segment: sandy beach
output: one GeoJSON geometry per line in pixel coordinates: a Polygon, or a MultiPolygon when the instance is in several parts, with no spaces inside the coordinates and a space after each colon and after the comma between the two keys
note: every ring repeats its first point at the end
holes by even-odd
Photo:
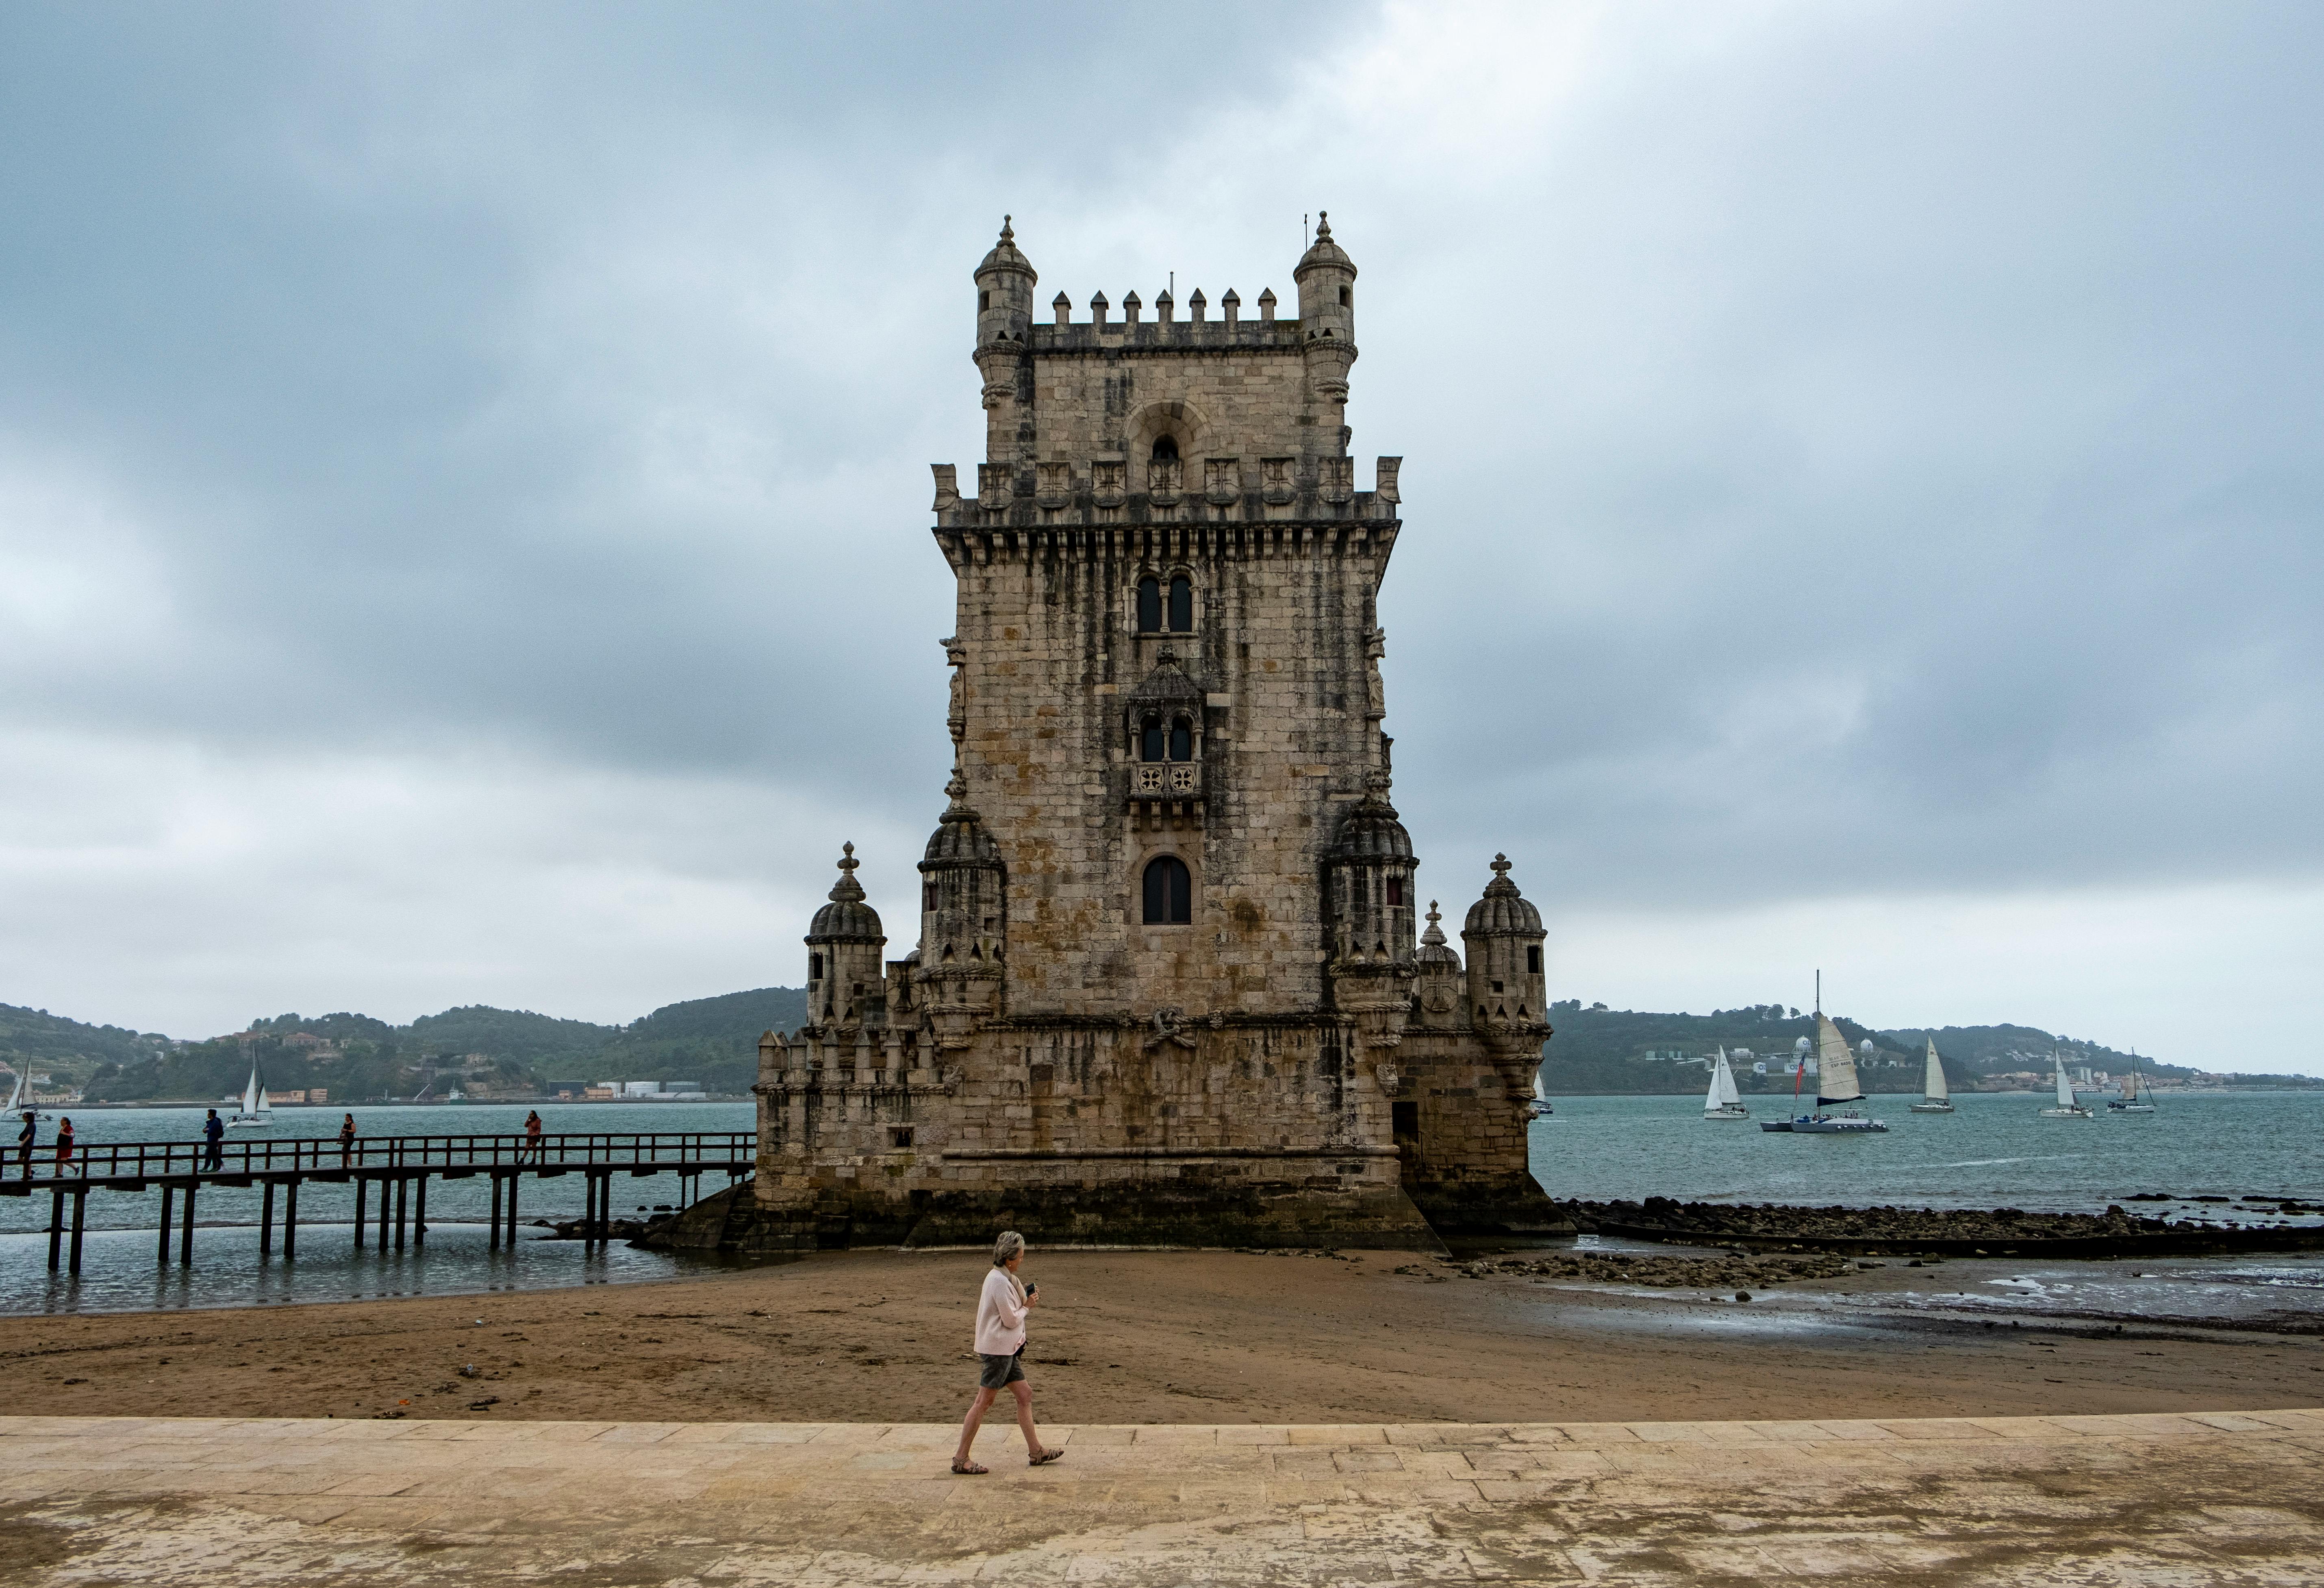
{"type": "MultiPolygon", "coordinates": [[[[1702,1290],[1643,1293],[1514,1272],[1474,1277],[1457,1265],[1408,1254],[1065,1251],[1032,1253],[1025,1272],[1042,1285],[1027,1363],[1043,1420],[1080,1424],[1368,1423],[1663,1419],[1981,1416],[2245,1409],[2324,1402],[2324,1345],[2310,1336],[2058,1320],[1922,1317],[1875,1305],[1909,1287],[1979,1288],[2024,1266],[1957,1262],[1937,1275],[1898,1264],[1793,1282],[1746,1302],[1702,1290]]],[[[954,1417],[971,1390],[970,1310],[986,1264],[978,1252],[855,1252],[660,1283],[310,1306],[9,1319],[0,1355],[18,1413],[228,1417],[932,1422],[954,1417]]]]}

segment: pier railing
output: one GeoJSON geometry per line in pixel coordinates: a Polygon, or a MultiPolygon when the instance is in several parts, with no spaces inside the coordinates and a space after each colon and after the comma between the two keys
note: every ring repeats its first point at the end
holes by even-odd
{"type": "MultiPolygon", "coordinates": [[[[60,1164],[52,1143],[33,1148],[29,1178],[44,1188],[60,1180],[141,1180],[197,1176],[332,1175],[339,1171],[432,1170],[472,1169],[674,1170],[752,1161],[756,1150],[754,1132],[681,1132],[678,1133],[564,1133],[529,1139],[522,1134],[358,1137],[345,1146],[336,1137],[225,1140],[215,1155],[204,1142],[78,1143],[71,1160],[60,1164]]],[[[0,1163],[10,1179],[26,1176],[20,1149],[9,1147],[0,1163]]]]}

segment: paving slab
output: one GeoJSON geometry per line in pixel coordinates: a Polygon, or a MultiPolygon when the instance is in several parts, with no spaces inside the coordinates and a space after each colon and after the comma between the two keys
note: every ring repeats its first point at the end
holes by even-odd
{"type": "Polygon", "coordinates": [[[0,1418],[0,1582],[43,1588],[135,1582],[143,1588],[229,1583],[319,1588],[490,1588],[502,1583],[622,1584],[1239,1584],[1514,1582],[1629,1585],[1818,1580],[1868,1584],[2069,1584],[2080,1588],[2324,1583],[2324,1413],[2299,1409],[2220,1415],[1731,1423],[1054,1427],[1065,1461],[1030,1469],[1013,1427],[979,1441],[990,1476],[955,1479],[947,1471],[954,1430],[943,1425],[509,1423],[0,1418]]]}

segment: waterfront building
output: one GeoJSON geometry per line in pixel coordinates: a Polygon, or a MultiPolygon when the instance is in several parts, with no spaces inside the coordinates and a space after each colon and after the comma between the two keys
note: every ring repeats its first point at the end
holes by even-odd
{"type": "Polygon", "coordinates": [[[1036,271],[1008,227],[973,275],[986,454],[966,487],[953,464],[935,465],[935,537],[955,578],[946,804],[918,862],[917,944],[898,959],[860,881],[853,845],[807,935],[808,1023],[761,1041],[757,1178],[745,1245],[982,1242],[1006,1225],[1038,1241],[1429,1245],[1442,1234],[1563,1228],[1526,1166],[1528,1100],[1548,1026],[1541,919],[1498,855],[1453,947],[1419,889],[1419,858],[1394,806],[1377,593],[1403,528],[1397,456],[1360,489],[1344,415],[1356,344],[1355,265],[1323,223],[1296,268],[1297,317],[1280,317],[1271,289],[1246,318],[1238,293],[1155,300],[1091,298],[1086,320],[1061,293],[1036,324],[1036,271]]]}

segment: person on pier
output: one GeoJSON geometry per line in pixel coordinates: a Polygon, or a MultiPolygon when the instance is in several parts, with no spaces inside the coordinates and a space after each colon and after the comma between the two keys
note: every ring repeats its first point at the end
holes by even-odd
{"type": "Polygon", "coordinates": [[[60,1120],[56,1141],[56,1161],[59,1175],[68,1172],[73,1157],[75,1132],[72,1123],[68,1115],[60,1120]]]}
{"type": "Polygon", "coordinates": [[[28,1180],[32,1178],[33,1153],[37,1134],[36,1113],[27,1110],[23,1115],[23,1124],[17,1138],[23,1169],[23,1178],[28,1180]]]}
{"type": "Polygon", "coordinates": [[[222,1171],[223,1164],[222,1144],[225,1126],[215,1107],[208,1110],[207,1117],[202,1128],[206,1147],[203,1166],[205,1170],[222,1171]]]}

